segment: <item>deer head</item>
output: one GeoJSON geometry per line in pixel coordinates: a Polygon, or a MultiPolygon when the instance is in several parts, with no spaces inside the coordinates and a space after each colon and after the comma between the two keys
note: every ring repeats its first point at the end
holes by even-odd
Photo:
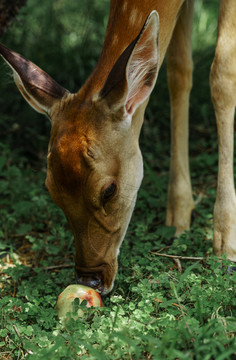
{"type": "Polygon", "coordinates": [[[112,288],[117,270],[117,257],[121,243],[124,238],[135,204],[137,194],[143,175],[143,165],[138,143],[140,124],[148,98],[155,84],[159,65],[158,44],[158,14],[152,11],[140,33],[121,54],[112,68],[102,88],[98,91],[88,91],[86,85],[77,93],[73,94],[61,87],[48,75],[34,64],[0,44],[0,53],[13,70],[15,82],[23,96],[35,110],[49,116],[52,125],[47,160],[47,172],[46,185],[53,200],[64,211],[74,235],[76,248],[75,259],[76,274],[78,283],[85,284],[99,290],[104,294],[108,293],[112,288]]]}

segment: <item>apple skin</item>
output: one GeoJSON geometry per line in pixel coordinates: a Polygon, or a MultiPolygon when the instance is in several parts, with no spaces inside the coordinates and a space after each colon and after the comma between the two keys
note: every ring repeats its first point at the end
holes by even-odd
{"type": "MultiPolygon", "coordinates": [[[[87,286],[81,285],[68,285],[64,290],[58,297],[56,308],[59,318],[64,322],[66,319],[66,313],[73,313],[73,303],[74,299],[79,297],[80,303],[84,300],[88,301],[86,305],[89,309],[89,307],[101,307],[103,306],[101,297],[99,293],[95,290],[87,286]]],[[[78,309],[77,317],[83,317],[84,313],[82,309],[78,309]]]]}

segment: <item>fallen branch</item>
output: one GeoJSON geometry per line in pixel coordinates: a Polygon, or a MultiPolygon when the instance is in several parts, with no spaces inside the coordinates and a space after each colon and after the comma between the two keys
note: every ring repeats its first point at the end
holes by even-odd
{"type": "Polygon", "coordinates": [[[56,265],[45,267],[44,266],[43,270],[53,270],[66,268],[70,268],[74,266],[74,264],[72,263],[68,264],[64,264],[56,265]]]}
{"type": "Polygon", "coordinates": [[[182,273],[182,267],[180,259],[176,258],[173,258],[173,260],[176,264],[179,272],[182,273]]]}
{"type": "Polygon", "coordinates": [[[13,325],[13,327],[17,335],[20,340],[20,341],[23,348],[24,344],[21,336],[17,327],[15,326],[17,325],[13,325]]]}
{"type": "Polygon", "coordinates": [[[202,261],[207,259],[204,257],[191,257],[185,256],[171,255],[155,252],[151,252],[152,255],[155,255],[165,257],[171,258],[174,259],[185,260],[202,261]]]}
{"type": "MultiPolygon", "coordinates": [[[[22,348],[24,349],[24,343],[22,338],[17,327],[15,326],[17,325],[13,325],[14,331],[15,329],[16,334],[18,337],[21,343],[22,348]]],[[[34,353],[29,349],[25,349],[26,353],[27,353],[31,355],[34,353]]]]}

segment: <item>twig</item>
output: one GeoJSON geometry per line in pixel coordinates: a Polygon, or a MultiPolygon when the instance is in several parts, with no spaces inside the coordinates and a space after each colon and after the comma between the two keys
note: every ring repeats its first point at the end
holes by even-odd
{"type": "Polygon", "coordinates": [[[182,266],[179,258],[173,258],[173,260],[176,264],[178,268],[178,270],[181,274],[182,272],[182,266]]]}
{"type": "Polygon", "coordinates": [[[44,266],[43,270],[53,270],[67,268],[73,267],[75,265],[72,263],[70,264],[64,264],[56,265],[45,267],[44,266]]]}
{"type": "Polygon", "coordinates": [[[17,325],[13,325],[13,327],[17,335],[20,340],[22,346],[24,346],[22,338],[17,327],[15,326],[17,325]]]}
{"type": "Polygon", "coordinates": [[[155,252],[151,252],[152,255],[155,255],[165,257],[171,258],[174,259],[185,260],[202,261],[207,259],[203,257],[193,257],[183,256],[171,255],[155,252]]]}
{"type": "MultiPolygon", "coordinates": [[[[22,338],[17,327],[15,326],[17,325],[13,325],[13,327],[21,343],[22,348],[24,348],[24,343],[22,338]]],[[[25,349],[25,350],[28,354],[32,355],[34,353],[29,349],[25,349]]]]}
{"type": "MultiPolygon", "coordinates": [[[[2,355],[8,355],[9,354],[10,355],[11,353],[10,351],[0,352],[0,356],[2,355]]],[[[0,357],[1,358],[1,357],[0,357]]]]}
{"type": "Polygon", "coordinates": [[[25,233],[23,234],[10,234],[9,236],[12,238],[20,238],[24,237],[28,235],[32,235],[32,233],[25,233]]]}
{"type": "Polygon", "coordinates": [[[20,238],[33,235],[37,235],[38,233],[35,231],[30,231],[32,232],[28,232],[21,234],[9,234],[9,237],[14,238],[20,238]]]}

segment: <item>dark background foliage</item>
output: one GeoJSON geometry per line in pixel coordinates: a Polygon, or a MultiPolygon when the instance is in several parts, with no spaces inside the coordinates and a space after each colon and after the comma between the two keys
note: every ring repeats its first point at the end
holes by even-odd
{"type": "Polygon", "coordinates": [[[11,24],[14,20],[20,9],[26,2],[26,0],[1,0],[0,3],[0,35],[2,35],[11,24]]]}

